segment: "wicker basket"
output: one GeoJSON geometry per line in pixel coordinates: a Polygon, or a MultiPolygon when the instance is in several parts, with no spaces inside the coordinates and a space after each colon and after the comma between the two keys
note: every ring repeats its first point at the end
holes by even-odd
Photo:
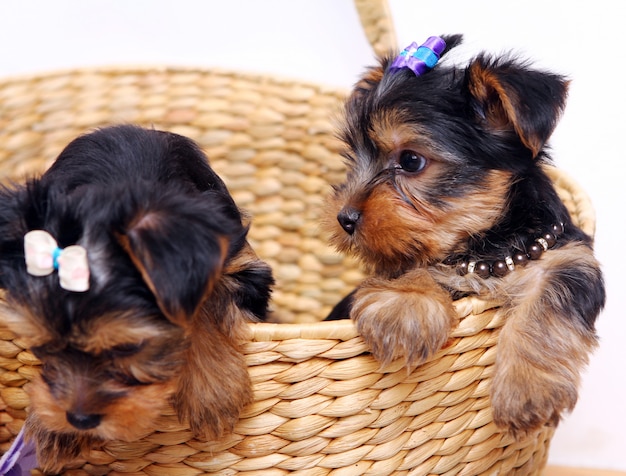
{"type": "MultiPolygon", "coordinates": [[[[318,229],[319,209],[330,183],[339,183],[344,172],[331,121],[341,106],[345,92],[314,85],[230,72],[165,67],[161,69],[99,69],[77,70],[0,81],[0,169],[4,181],[45,169],[71,139],[95,127],[118,122],[150,125],[187,135],[202,144],[217,172],[222,175],[239,205],[250,212],[254,220],[249,238],[260,256],[273,266],[277,281],[272,308],[284,324],[250,324],[252,339],[244,348],[254,386],[255,401],[247,407],[232,435],[218,442],[195,439],[188,427],[179,423],[173,412],[163,415],[156,432],[135,443],[109,442],[74,464],[64,474],[113,474],[190,476],[199,474],[242,475],[405,475],[539,474],[545,463],[553,428],[548,427],[524,441],[514,442],[492,423],[488,395],[502,319],[497,304],[466,298],[454,303],[462,318],[450,345],[409,375],[402,367],[380,370],[350,321],[318,322],[363,277],[355,264],[329,249],[318,229]]],[[[0,451],[6,451],[23,424],[29,402],[23,387],[37,371],[38,361],[3,326],[0,318],[0,451]]],[[[589,234],[594,233],[594,216],[588,197],[566,176],[556,169],[550,172],[575,221],[589,234]]],[[[368,38],[377,51],[390,44],[393,34],[383,3],[356,1],[368,38]]]]}

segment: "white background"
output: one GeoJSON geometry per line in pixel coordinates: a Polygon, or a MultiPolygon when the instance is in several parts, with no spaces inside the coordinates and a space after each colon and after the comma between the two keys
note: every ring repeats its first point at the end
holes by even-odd
{"type": "MultiPolygon", "coordinates": [[[[553,137],[552,146],[557,165],[574,176],[592,197],[597,213],[596,252],[604,267],[609,295],[608,304],[597,326],[602,343],[586,373],[578,407],[560,426],[551,446],[550,463],[626,470],[626,371],[626,322],[623,310],[626,306],[626,222],[624,208],[626,192],[623,139],[626,134],[624,115],[626,109],[623,28],[625,16],[619,2],[608,0],[585,2],[577,0],[527,0],[523,1],[479,0],[418,1],[390,0],[400,46],[440,33],[464,33],[466,40],[461,53],[468,57],[483,48],[497,53],[511,49],[573,79],[567,111],[553,137]]],[[[0,76],[11,76],[64,68],[97,65],[175,65],[210,66],[270,74],[348,88],[374,57],[362,32],[351,0],[220,0],[3,0],[0,6],[0,76]]]]}

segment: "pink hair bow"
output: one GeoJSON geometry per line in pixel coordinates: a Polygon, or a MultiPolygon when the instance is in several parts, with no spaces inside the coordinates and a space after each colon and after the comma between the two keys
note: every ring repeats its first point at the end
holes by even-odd
{"type": "Polygon", "coordinates": [[[86,250],[78,245],[73,245],[63,249],[59,248],[56,241],[48,232],[41,230],[34,230],[27,233],[24,238],[25,259],[28,273],[34,276],[45,276],[51,274],[56,268],[59,273],[60,286],[64,289],[75,292],[86,292],[89,288],[89,270],[86,250]]]}

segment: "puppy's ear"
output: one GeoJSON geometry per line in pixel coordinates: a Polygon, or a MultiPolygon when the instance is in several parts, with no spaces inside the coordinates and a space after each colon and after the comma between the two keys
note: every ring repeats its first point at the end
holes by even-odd
{"type": "Polygon", "coordinates": [[[144,280],[156,298],[159,307],[168,319],[179,326],[186,327],[207,297],[215,283],[219,278],[227,255],[234,227],[243,228],[237,221],[221,212],[219,205],[211,202],[199,203],[197,199],[187,200],[183,197],[178,197],[171,203],[161,203],[143,208],[134,216],[124,233],[118,235],[118,240],[142,275],[144,280]]]}
{"type": "Polygon", "coordinates": [[[486,123],[486,127],[493,132],[514,131],[523,143],[536,158],[553,131],[565,106],[569,82],[559,75],[530,69],[525,65],[508,58],[495,59],[480,55],[467,68],[467,89],[473,100],[473,107],[477,112],[480,119],[486,123]]]}
{"type": "Polygon", "coordinates": [[[24,235],[31,229],[40,227],[50,200],[46,189],[39,186],[39,180],[32,180],[25,185],[18,185],[0,186],[0,288],[6,289],[11,292],[21,292],[28,294],[24,291],[26,271],[24,252],[24,235]]]}
{"type": "Polygon", "coordinates": [[[40,313],[32,311],[37,302],[32,295],[32,288],[29,287],[24,254],[24,235],[28,231],[27,222],[37,222],[39,212],[47,206],[48,201],[38,186],[38,181],[33,180],[29,185],[30,190],[23,186],[0,186],[0,287],[3,291],[0,301],[0,312],[2,323],[26,342],[30,348],[53,338],[43,325],[40,313]]]}
{"type": "Polygon", "coordinates": [[[0,191],[0,288],[6,289],[10,281],[10,274],[13,270],[14,262],[14,257],[17,247],[16,239],[14,231],[15,224],[19,218],[15,204],[15,198],[14,193],[3,187],[0,191]]]}

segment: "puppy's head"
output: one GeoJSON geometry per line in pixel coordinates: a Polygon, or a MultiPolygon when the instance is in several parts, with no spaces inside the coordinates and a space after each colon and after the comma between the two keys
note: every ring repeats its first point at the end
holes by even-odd
{"type": "Polygon", "coordinates": [[[5,291],[1,312],[3,322],[26,342],[42,363],[41,376],[29,385],[32,408],[45,430],[62,433],[79,433],[97,438],[130,440],[148,432],[176,389],[185,357],[187,337],[193,330],[193,320],[219,280],[231,243],[242,240],[246,231],[220,194],[213,191],[191,191],[187,184],[153,183],[140,179],[125,180],[122,176],[118,183],[82,185],[69,189],[63,183],[42,179],[31,180],[27,185],[3,189],[0,193],[0,285],[5,291]],[[27,272],[24,237],[31,230],[42,230],[58,244],[59,269],[38,277],[27,272]],[[89,276],[87,290],[68,290],[61,285],[64,250],[71,246],[79,246],[86,251],[89,276]]]}
{"type": "MultiPolygon", "coordinates": [[[[419,76],[408,68],[396,69],[392,67],[393,57],[383,58],[378,66],[368,71],[357,84],[346,103],[341,135],[346,147],[347,180],[336,187],[328,202],[325,226],[338,250],[356,255],[373,272],[383,275],[394,276],[415,265],[422,266],[441,260],[461,247],[462,243],[492,227],[501,217],[510,198],[511,186],[521,177],[538,173],[538,162],[545,159],[544,146],[555,126],[565,103],[567,82],[559,76],[534,70],[512,57],[491,57],[481,54],[464,67],[447,66],[445,60],[419,76]]],[[[443,37],[447,44],[442,56],[462,41],[460,36],[443,37]]]]}

